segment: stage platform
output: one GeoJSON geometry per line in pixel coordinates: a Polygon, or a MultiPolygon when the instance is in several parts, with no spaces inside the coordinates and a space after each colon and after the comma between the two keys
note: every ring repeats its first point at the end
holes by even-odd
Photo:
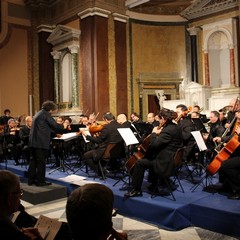
{"type": "MultiPolygon", "coordinates": [[[[160,196],[152,197],[146,190],[147,181],[144,181],[143,186],[143,196],[127,199],[123,198],[126,191],[120,191],[120,188],[127,185],[121,181],[114,186],[117,180],[109,177],[105,181],[92,178],[86,178],[87,181],[93,181],[104,184],[113,190],[115,197],[115,206],[122,215],[157,225],[158,226],[163,229],[176,231],[191,226],[195,226],[207,229],[213,231],[236,237],[240,237],[240,200],[229,200],[226,196],[215,193],[211,193],[203,191],[203,185],[195,185],[185,179],[180,180],[184,189],[184,193],[175,189],[174,194],[177,201],[173,201],[169,195],[164,197],[160,196]],[[198,187],[192,192],[194,186],[198,187]]],[[[53,170],[49,167],[52,165],[47,165],[46,179],[58,185],[66,187],[68,195],[74,188],[79,187],[72,183],[66,182],[61,179],[73,174],[70,170],[65,172],[57,170],[49,174],[53,170]]],[[[8,160],[7,169],[12,171],[20,176],[22,183],[26,183],[26,166],[14,166],[12,160],[8,160]]],[[[76,175],[86,177],[85,168],[77,170],[76,175]]],[[[0,166],[2,170],[6,168],[6,164],[2,163],[0,166]]],[[[40,191],[39,187],[34,187],[36,191],[40,191]]],[[[217,179],[212,179],[212,181],[217,181],[217,179]]],[[[73,161],[70,165],[74,166],[73,161]]],[[[75,172],[78,168],[74,168],[75,172]]]]}

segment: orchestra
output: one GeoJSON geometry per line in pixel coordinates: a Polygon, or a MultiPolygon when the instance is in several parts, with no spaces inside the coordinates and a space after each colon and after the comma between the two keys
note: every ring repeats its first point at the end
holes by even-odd
{"type": "MultiPolygon", "coordinates": [[[[188,107],[183,104],[177,105],[174,111],[176,116],[171,119],[171,124],[177,125],[181,131],[182,139],[184,150],[183,162],[187,164],[194,164],[199,161],[203,165],[203,157],[208,159],[204,166],[208,174],[219,174],[219,182],[223,182],[225,178],[229,177],[226,169],[222,170],[222,163],[215,166],[215,161],[221,157],[221,162],[235,157],[238,152],[238,135],[240,127],[239,98],[231,100],[228,106],[224,107],[218,111],[211,111],[207,122],[201,113],[201,109],[197,104],[193,107],[188,107]],[[197,148],[196,141],[190,132],[199,130],[208,149],[202,154],[197,148]],[[233,152],[226,157],[219,154],[228,143],[232,143],[235,139],[236,146],[233,152]],[[224,113],[225,121],[221,117],[224,113]],[[197,126],[199,122],[201,122],[202,126],[197,126]]],[[[77,138],[72,142],[67,144],[64,148],[64,153],[66,157],[72,154],[77,154],[81,160],[99,175],[99,170],[97,165],[96,156],[93,159],[93,153],[98,152],[100,160],[106,146],[106,142],[105,135],[108,124],[112,125],[114,121],[114,131],[112,127],[110,131],[116,138],[114,141],[118,142],[123,141],[116,128],[130,128],[139,141],[139,143],[128,147],[128,158],[125,163],[125,168],[134,184],[134,177],[135,167],[141,159],[155,157],[148,149],[149,141],[152,137],[153,133],[157,135],[161,135],[156,128],[166,129],[165,123],[162,127],[163,119],[159,114],[149,112],[146,118],[146,122],[143,121],[138,113],[133,112],[128,119],[127,114],[123,113],[118,114],[116,119],[109,111],[111,118],[106,117],[101,121],[97,120],[99,113],[81,114],[77,123],[73,123],[70,116],[57,116],[55,119],[57,124],[67,126],[65,132],[76,132],[77,138]]],[[[6,109],[1,119],[1,159],[13,159],[15,164],[18,165],[20,160],[24,155],[27,159],[27,164],[29,164],[31,157],[31,152],[28,145],[28,138],[31,127],[32,117],[24,115],[20,122],[15,118],[10,117],[10,110],[6,109]],[[8,120],[6,125],[6,118],[8,120]]],[[[52,141],[50,151],[55,157],[55,165],[52,167],[59,167],[62,150],[52,141]]],[[[133,196],[142,195],[139,189],[137,192],[129,195],[133,196]]],[[[58,134],[52,137],[59,137],[63,134],[58,134]]],[[[238,200],[238,194],[236,198],[236,190],[234,197],[238,200]]],[[[225,162],[223,166],[228,165],[225,162]]],[[[148,178],[151,183],[151,177],[148,178]]]]}

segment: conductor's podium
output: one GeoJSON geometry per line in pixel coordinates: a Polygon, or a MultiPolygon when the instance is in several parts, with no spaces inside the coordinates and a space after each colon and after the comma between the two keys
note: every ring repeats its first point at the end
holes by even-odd
{"type": "Polygon", "coordinates": [[[63,186],[56,184],[53,183],[52,185],[44,186],[38,186],[32,185],[30,186],[26,183],[21,183],[21,189],[22,187],[24,193],[23,194],[22,198],[23,200],[32,204],[38,204],[55,200],[68,197],[67,196],[67,188],[64,186],[63,186]]]}

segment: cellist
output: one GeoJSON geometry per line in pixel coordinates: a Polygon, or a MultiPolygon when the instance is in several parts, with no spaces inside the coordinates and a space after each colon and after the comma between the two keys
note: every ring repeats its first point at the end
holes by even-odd
{"type": "Polygon", "coordinates": [[[174,168],[174,164],[173,157],[175,153],[178,148],[182,147],[182,136],[180,127],[171,120],[176,119],[176,113],[168,109],[162,108],[159,113],[160,122],[160,126],[154,127],[150,136],[150,146],[152,154],[150,158],[143,158],[138,160],[135,165],[133,169],[132,178],[132,185],[133,189],[129,192],[125,194],[125,197],[133,197],[142,196],[142,192],[141,188],[144,176],[145,169],[153,170],[155,172],[154,179],[152,175],[152,184],[148,187],[149,191],[153,191],[155,189],[157,182],[157,176],[161,176],[164,174],[165,177],[168,177],[172,172],[174,168]]]}
{"type": "MultiPolygon", "coordinates": [[[[234,152],[230,155],[228,159],[224,159],[219,170],[219,182],[220,182],[222,186],[219,190],[220,191],[229,192],[229,194],[228,198],[231,199],[240,199],[240,147],[237,147],[234,152]]],[[[225,142],[226,145],[233,137],[237,137],[237,140],[240,141],[240,136],[239,138],[240,130],[240,110],[238,110],[235,114],[236,118],[235,125],[234,123],[233,129],[230,136],[218,137],[214,138],[214,141],[218,142],[225,142]]]]}

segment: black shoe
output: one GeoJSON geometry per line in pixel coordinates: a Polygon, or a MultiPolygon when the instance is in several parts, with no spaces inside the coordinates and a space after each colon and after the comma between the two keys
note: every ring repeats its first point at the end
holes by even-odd
{"type": "Polygon", "coordinates": [[[157,192],[158,190],[158,189],[156,184],[152,184],[148,186],[147,187],[148,191],[152,193],[153,192],[157,192]]]}
{"type": "Polygon", "coordinates": [[[124,197],[130,198],[131,197],[137,197],[142,196],[142,192],[134,189],[133,190],[125,194],[124,197]]]}
{"type": "Polygon", "coordinates": [[[51,182],[43,182],[39,183],[36,183],[36,186],[48,186],[52,184],[51,182]]]}
{"type": "Polygon", "coordinates": [[[29,186],[36,185],[36,181],[28,181],[28,184],[29,186]]]}
{"type": "Polygon", "coordinates": [[[240,193],[239,192],[236,192],[232,193],[232,194],[228,196],[228,199],[236,200],[240,200],[240,193]]]}

